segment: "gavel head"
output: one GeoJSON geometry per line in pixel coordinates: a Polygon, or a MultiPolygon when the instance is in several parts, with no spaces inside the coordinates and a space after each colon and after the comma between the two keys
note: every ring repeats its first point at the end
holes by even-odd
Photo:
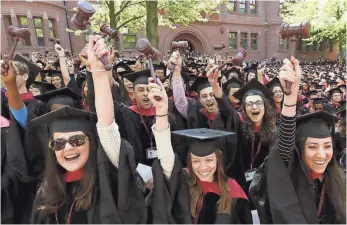
{"type": "Polygon", "coordinates": [[[23,52],[22,55],[26,57],[29,57],[29,53],[27,52],[23,52]]]}
{"type": "Polygon", "coordinates": [[[305,22],[294,24],[288,24],[282,23],[280,30],[280,33],[281,39],[284,39],[292,37],[297,37],[308,38],[310,35],[310,23],[307,21],[305,22]]]}
{"type": "Polygon", "coordinates": [[[88,22],[90,17],[95,13],[95,9],[94,9],[93,5],[85,1],[79,1],[78,4],[78,10],[76,14],[71,18],[71,24],[76,28],[80,30],[85,30],[87,27],[88,22]]]}
{"type": "Polygon", "coordinates": [[[47,38],[50,40],[48,41],[55,43],[60,44],[60,39],[52,37],[47,38]]]}
{"type": "Polygon", "coordinates": [[[8,28],[8,32],[11,36],[15,38],[16,37],[18,37],[24,39],[30,39],[30,33],[29,29],[25,28],[20,28],[13,26],[9,26],[8,28]]]}
{"type": "Polygon", "coordinates": [[[147,56],[151,56],[152,60],[157,60],[160,56],[160,54],[157,49],[153,48],[147,38],[142,38],[138,40],[136,44],[136,49],[143,54],[147,56]]]}
{"type": "Polygon", "coordinates": [[[187,49],[188,47],[188,42],[186,41],[173,41],[171,47],[173,49],[187,49]]]}
{"type": "Polygon", "coordinates": [[[243,62],[247,56],[247,51],[245,49],[241,48],[240,48],[238,53],[237,53],[235,57],[233,57],[232,62],[233,65],[237,66],[241,66],[243,62]]]}
{"type": "Polygon", "coordinates": [[[107,24],[103,24],[100,28],[100,31],[106,34],[113,39],[118,39],[118,34],[117,30],[113,29],[109,26],[107,24]]]}

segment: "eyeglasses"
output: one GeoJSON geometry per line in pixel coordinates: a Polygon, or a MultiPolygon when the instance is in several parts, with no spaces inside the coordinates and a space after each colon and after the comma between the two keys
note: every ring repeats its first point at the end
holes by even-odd
{"type": "Polygon", "coordinates": [[[258,108],[263,106],[264,104],[264,102],[259,100],[255,102],[252,102],[252,101],[245,103],[245,105],[248,109],[249,108],[253,107],[254,103],[258,108]]]}
{"type": "Polygon", "coordinates": [[[64,149],[66,145],[67,141],[72,147],[79,147],[85,144],[87,140],[89,140],[88,136],[84,135],[85,134],[81,134],[79,135],[75,135],[68,138],[68,140],[67,140],[63,138],[51,139],[49,143],[49,148],[54,151],[60,151],[64,149]]]}

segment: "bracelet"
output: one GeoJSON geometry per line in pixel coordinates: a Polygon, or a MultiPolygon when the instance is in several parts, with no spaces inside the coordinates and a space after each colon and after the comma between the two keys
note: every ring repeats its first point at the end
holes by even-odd
{"type": "Polygon", "coordinates": [[[284,104],[284,106],[289,107],[293,107],[297,105],[298,104],[288,105],[284,104]]]}
{"type": "Polygon", "coordinates": [[[155,115],[158,117],[164,117],[168,115],[169,114],[166,114],[162,115],[155,115]]]}
{"type": "Polygon", "coordinates": [[[91,73],[96,72],[108,72],[105,70],[100,69],[98,70],[90,70],[91,73]]]}

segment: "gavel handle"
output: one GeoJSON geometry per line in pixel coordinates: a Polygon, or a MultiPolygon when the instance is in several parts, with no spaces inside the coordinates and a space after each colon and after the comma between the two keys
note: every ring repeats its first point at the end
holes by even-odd
{"type": "MultiPolygon", "coordinates": [[[[110,71],[112,68],[112,66],[113,65],[109,64],[108,60],[107,55],[103,55],[101,59],[100,59],[104,65],[104,67],[106,71],[110,71]]],[[[86,24],[86,25],[90,35],[94,35],[94,34],[91,28],[89,23],[86,24]]]]}
{"type": "Polygon", "coordinates": [[[285,89],[284,94],[287,95],[291,95],[291,91],[292,83],[288,81],[285,81],[285,89]]]}
{"type": "Polygon", "coordinates": [[[8,64],[11,59],[12,61],[16,47],[19,41],[19,37],[16,37],[14,41],[14,42],[13,46],[12,46],[7,58],[7,60],[5,60],[5,63],[4,68],[6,72],[7,72],[9,68],[9,64],[8,64]]]}
{"type": "MultiPolygon", "coordinates": [[[[150,72],[151,72],[151,76],[153,79],[155,83],[157,83],[157,79],[154,72],[154,68],[153,66],[152,59],[150,56],[148,57],[150,72]]],[[[161,97],[157,96],[155,96],[155,99],[158,101],[162,100],[161,99],[161,97]]]]}

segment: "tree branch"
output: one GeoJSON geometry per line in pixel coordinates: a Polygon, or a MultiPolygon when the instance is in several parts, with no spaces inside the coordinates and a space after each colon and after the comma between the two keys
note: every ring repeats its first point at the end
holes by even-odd
{"type": "Polygon", "coordinates": [[[117,27],[117,31],[118,30],[123,27],[127,24],[131,22],[132,21],[139,19],[143,17],[143,15],[141,16],[134,17],[126,21],[117,27]]]}
{"type": "Polygon", "coordinates": [[[119,12],[118,10],[115,14],[115,17],[118,17],[128,6],[131,2],[132,1],[126,1],[126,2],[122,2],[121,6],[120,7],[119,12]],[[124,3],[124,5],[122,4],[124,3]]]}

